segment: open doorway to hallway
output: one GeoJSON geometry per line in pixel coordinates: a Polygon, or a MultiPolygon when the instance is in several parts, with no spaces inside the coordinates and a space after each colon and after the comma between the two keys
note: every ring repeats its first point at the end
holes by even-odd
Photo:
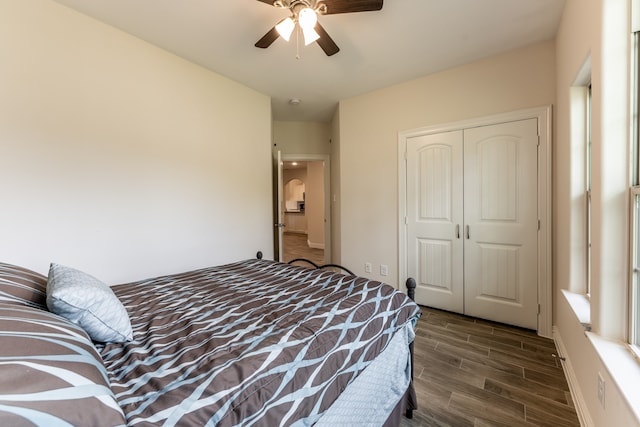
{"type": "Polygon", "coordinates": [[[325,263],[324,256],[324,249],[311,248],[308,244],[306,234],[287,232],[285,232],[283,238],[283,252],[284,262],[288,262],[294,259],[303,258],[311,261],[319,265],[324,264],[325,263]]]}
{"type": "Polygon", "coordinates": [[[330,254],[329,189],[328,156],[316,155],[298,156],[282,155],[282,200],[279,204],[281,211],[284,226],[282,236],[282,261],[286,262],[296,258],[305,258],[319,264],[330,263],[330,254]]]}

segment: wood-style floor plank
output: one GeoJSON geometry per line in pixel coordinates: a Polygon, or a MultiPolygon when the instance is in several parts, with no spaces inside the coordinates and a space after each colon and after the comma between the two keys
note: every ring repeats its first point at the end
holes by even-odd
{"type": "Polygon", "coordinates": [[[579,423],[562,368],[553,356],[557,352],[553,341],[539,336],[532,331],[438,310],[422,307],[423,314],[417,325],[414,349],[414,381],[419,407],[411,420],[404,418],[400,427],[460,427],[543,426],[578,427],[579,423]]]}
{"type": "Polygon", "coordinates": [[[324,264],[324,249],[310,248],[308,245],[308,235],[299,233],[289,233],[283,233],[283,262],[288,262],[297,258],[304,258],[314,262],[320,265],[324,264]]]}

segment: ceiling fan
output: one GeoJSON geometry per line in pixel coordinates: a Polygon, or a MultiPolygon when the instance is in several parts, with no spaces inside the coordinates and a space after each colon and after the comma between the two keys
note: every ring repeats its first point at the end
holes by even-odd
{"type": "Polygon", "coordinates": [[[383,0],[257,0],[278,8],[289,9],[291,16],[281,20],[259,40],[254,44],[258,48],[268,48],[279,36],[288,41],[296,25],[301,30],[306,45],[316,41],[328,57],[339,52],[339,48],[318,21],[318,15],[373,11],[382,10],[383,0]]]}

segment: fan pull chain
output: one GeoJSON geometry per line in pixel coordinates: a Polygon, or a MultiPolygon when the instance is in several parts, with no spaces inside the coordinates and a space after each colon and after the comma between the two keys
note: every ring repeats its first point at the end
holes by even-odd
{"type": "Polygon", "coordinates": [[[300,59],[299,46],[300,32],[300,28],[298,24],[296,27],[296,59],[298,60],[300,59]]]}

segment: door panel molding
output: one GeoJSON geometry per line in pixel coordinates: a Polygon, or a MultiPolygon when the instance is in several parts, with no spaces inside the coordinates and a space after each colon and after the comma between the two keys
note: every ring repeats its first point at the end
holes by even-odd
{"type": "Polygon", "coordinates": [[[552,106],[544,106],[535,108],[519,110],[501,114],[430,126],[398,132],[398,151],[399,215],[398,219],[399,251],[398,268],[399,274],[398,283],[404,283],[408,276],[408,244],[416,244],[407,241],[407,141],[412,138],[446,132],[459,131],[467,129],[536,118],[538,127],[538,158],[537,163],[538,171],[537,186],[538,190],[537,215],[539,221],[538,234],[538,246],[537,250],[538,262],[537,286],[539,309],[537,328],[538,334],[547,337],[552,337],[552,282],[551,239],[551,180],[552,106]]]}
{"type": "Polygon", "coordinates": [[[458,131],[412,137],[407,140],[407,145],[411,147],[407,155],[408,163],[414,166],[406,170],[412,176],[407,181],[407,193],[411,195],[407,200],[407,234],[413,242],[409,242],[408,251],[408,269],[415,272],[417,284],[416,301],[421,304],[429,302],[440,308],[460,313],[464,308],[463,270],[459,267],[463,264],[463,240],[459,237],[459,229],[463,219],[463,133],[458,131]]]}
{"type": "Polygon", "coordinates": [[[465,223],[471,227],[472,233],[471,238],[466,240],[464,264],[465,273],[464,312],[469,315],[537,330],[538,316],[537,250],[538,246],[537,219],[537,158],[538,132],[536,119],[525,119],[464,130],[464,184],[464,209],[465,223]],[[519,295],[518,304],[513,304],[515,296],[519,295]]]}

